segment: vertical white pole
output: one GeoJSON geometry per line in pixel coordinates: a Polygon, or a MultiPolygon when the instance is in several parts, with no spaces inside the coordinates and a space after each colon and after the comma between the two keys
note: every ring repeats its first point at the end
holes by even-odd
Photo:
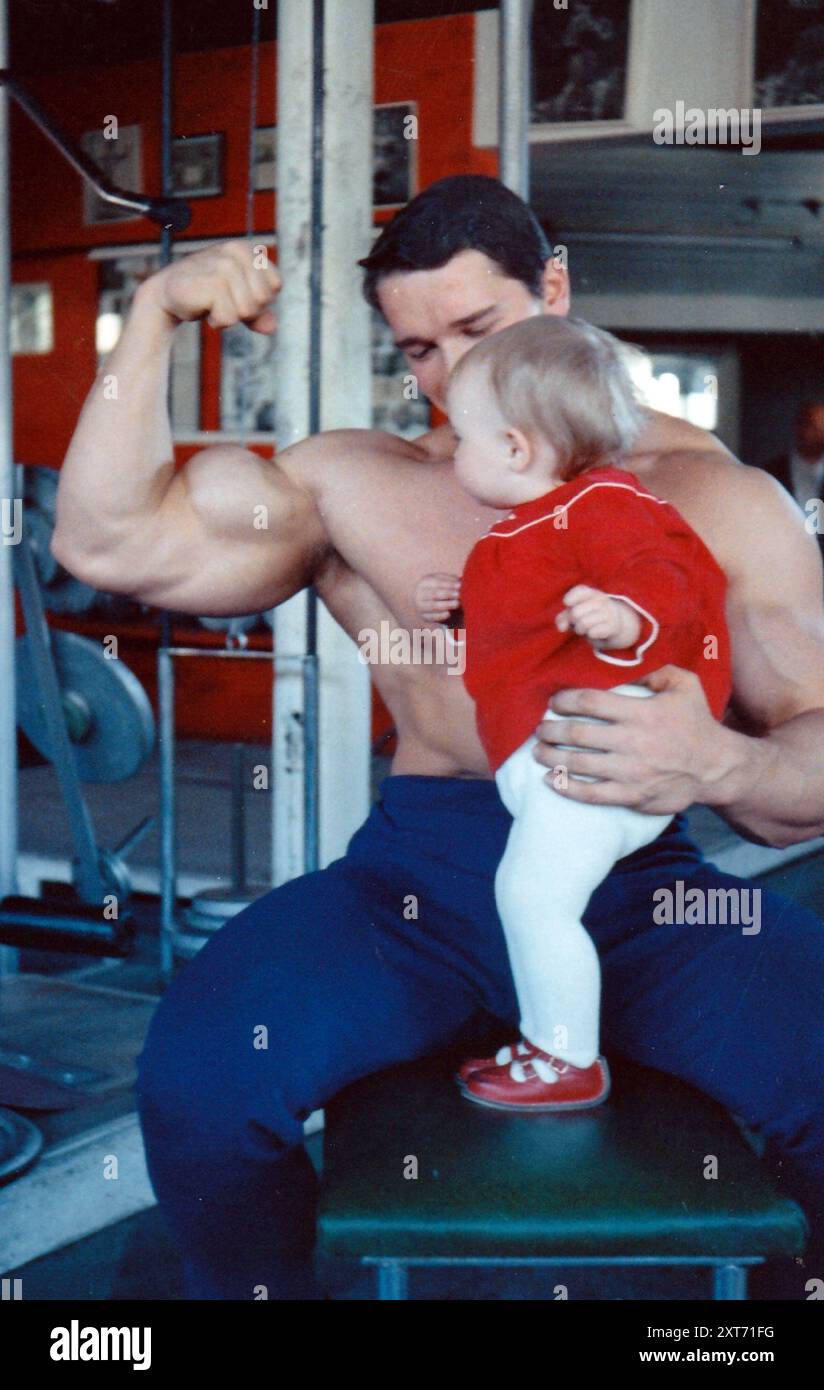
{"type": "MultiPolygon", "coordinates": [[[[362,293],[363,270],[355,263],[370,251],[373,216],[373,138],[374,0],[326,0],[326,119],[324,124],[323,199],[325,230],[322,261],[323,307],[321,326],[321,429],[370,428],[372,420],[371,313],[362,293]]],[[[343,853],[350,835],[365,819],[369,806],[371,706],[368,668],[357,659],[357,648],[322,607],[318,623],[320,659],[320,838],[322,863],[343,853]]]]}
{"type": "Polygon", "coordinates": [[[530,72],[532,0],[501,0],[500,9],[499,134],[499,175],[502,182],[527,202],[529,198],[529,146],[530,72]]]}
{"type": "MultiPolygon", "coordinates": [[[[278,334],[276,352],[276,442],[279,450],[310,435],[310,345],[311,323],[310,282],[311,261],[313,6],[304,0],[279,0],[276,54],[277,106],[277,233],[278,267],[285,284],[278,301],[278,334]]],[[[276,886],[301,874],[304,860],[303,769],[303,684],[296,660],[288,668],[284,659],[298,659],[306,652],[307,595],[302,592],[275,610],[274,637],[276,673],[273,691],[272,803],[273,851],[272,858],[273,882],[276,886]]]]}
{"type": "MultiPolygon", "coordinates": [[[[2,542],[0,546],[0,897],[16,893],[17,821],[17,778],[14,643],[14,600],[13,551],[19,508],[15,506],[12,388],[10,352],[10,279],[9,118],[10,97],[3,87],[0,91],[0,507],[2,511],[2,542]]],[[[6,0],[0,0],[0,67],[8,67],[8,16],[6,0]]],[[[0,961],[8,965],[9,959],[0,947],[0,961]]]]}
{"type": "MultiPolygon", "coordinates": [[[[325,113],[321,187],[323,208],[320,426],[369,426],[371,378],[368,310],[361,297],[356,259],[369,251],[371,225],[373,0],[314,0],[324,4],[325,113]]],[[[277,55],[278,121],[278,265],[285,285],[279,301],[276,402],[277,446],[281,449],[311,433],[312,189],[318,170],[312,154],[314,4],[304,0],[279,0],[277,55]]],[[[354,645],[321,609],[318,626],[320,686],[320,865],[343,853],[347,840],[367,814],[369,799],[369,689],[367,669],[357,661],[354,645]]],[[[283,658],[299,658],[306,653],[307,596],[302,593],[276,610],[274,634],[276,661],[273,719],[273,883],[280,884],[303,872],[305,835],[303,773],[304,753],[303,680],[295,661],[284,670],[283,658]]]]}

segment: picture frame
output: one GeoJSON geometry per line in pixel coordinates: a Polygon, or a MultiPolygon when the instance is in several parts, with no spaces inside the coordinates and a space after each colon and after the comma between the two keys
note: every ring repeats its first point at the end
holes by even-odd
{"type": "Polygon", "coordinates": [[[412,394],[409,388],[411,373],[403,352],[396,347],[393,333],[381,314],[373,309],[371,319],[372,359],[372,428],[386,430],[400,437],[414,439],[427,431],[430,426],[430,410],[428,400],[421,394],[412,394]]]}
{"type": "Polygon", "coordinates": [[[54,347],[54,315],[52,287],[49,282],[13,282],[10,287],[9,327],[10,333],[10,350],[13,355],[41,355],[51,353],[54,347]]]}
{"type": "MultiPolygon", "coordinates": [[[[532,61],[533,85],[530,101],[529,143],[533,144],[611,138],[644,133],[647,129],[645,104],[638,80],[649,65],[652,37],[649,5],[655,0],[583,0],[558,11],[551,0],[536,0],[532,21],[531,42],[534,51],[537,33],[551,11],[550,49],[555,44],[555,83],[560,100],[550,120],[552,95],[536,70],[541,64],[532,61]],[[573,100],[577,66],[591,66],[589,106],[586,97],[573,100]],[[621,100],[615,98],[615,66],[621,67],[621,100]],[[587,33],[592,32],[593,59],[586,59],[587,33]],[[605,3],[622,5],[619,13],[600,9],[605,3]],[[618,33],[605,27],[605,18],[618,23],[618,33]],[[565,49],[562,35],[566,26],[570,25],[569,43],[565,49]],[[572,66],[572,90],[562,94],[572,66]]],[[[474,88],[472,122],[473,143],[480,148],[497,148],[499,136],[499,111],[500,17],[497,8],[475,13],[474,42],[474,88]]]]}
{"type": "Polygon", "coordinates": [[[274,391],[274,361],[277,345],[274,335],[254,333],[241,323],[224,330],[221,335],[220,350],[220,429],[224,434],[240,436],[274,434],[276,425],[274,391]]]}
{"type": "Polygon", "coordinates": [[[277,182],[277,126],[271,125],[256,128],[254,133],[252,187],[255,192],[275,191],[277,182]]]}
{"type": "Polygon", "coordinates": [[[819,119],[824,118],[824,0],[754,0],[752,23],[753,70],[752,75],[752,104],[763,112],[764,119],[777,121],[819,119]]]}
{"type": "Polygon", "coordinates": [[[532,62],[531,125],[598,124],[624,120],[627,96],[632,0],[579,0],[570,8],[559,8],[550,0],[534,0],[531,33],[532,62]]]}
{"type": "MultiPolygon", "coordinates": [[[[81,138],[82,149],[97,166],[108,183],[131,192],[142,192],[141,128],[138,124],[118,126],[116,137],[107,137],[101,129],[85,132],[81,138]]],[[[83,186],[83,207],[84,225],[91,226],[133,220],[141,215],[108,203],[99,197],[84,179],[83,186]]]]}
{"type": "Polygon", "coordinates": [[[201,134],[177,136],[172,139],[172,188],[175,195],[189,199],[219,196],[224,193],[224,132],[210,132],[201,134]]]}
{"type": "Polygon", "coordinates": [[[379,105],[374,108],[373,165],[373,206],[379,209],[401,207],[414,196],[417,185],[417,138],[410,138],[409,132],[417,129],[417,104],[412,102],[399,102],[379,105]]]}

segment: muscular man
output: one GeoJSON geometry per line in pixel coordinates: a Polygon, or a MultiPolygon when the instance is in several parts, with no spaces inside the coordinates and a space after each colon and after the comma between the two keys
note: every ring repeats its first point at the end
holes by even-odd
{"type": "MultiPolygon", "coordinates": [[[[491,1024],[511,1033],[518,1009],[493,897],[493,876],[510,824],[491,781],[463,684],[435,665],[377,666],[373,673],[398,727],[400,746],[378,804],[337,863],[267,894],[224,927],[178,975],[160,1004],[140,1059],[137,1093],[152,1183],[182,1252],[188,1298],[251,1298],[257,1285],[279,1298],[317,1296],[311,1265],[316,1175],[301,1143],[303,1118],[357,1077],[460,1040],[474,1049],[491,1024]],[[406,921],[402,905],[410,892],[418,898],[418,918],[406,921]],[[268,1026],[269,1048],[255,1049],[253,1029],[268,1026]]],[[[424,572],[460,572],[471,545],[499,515],[464,494],[453,477],[451,429],[442,425],[412,444],[380,433],[345,430],[300,442],[269,463],[233,445],[208,448],[175,473],[166,403],[169,346],[178,322],[203,317],[219,328],[241,321],[271,333],[277,273],[254,268],[249,246],[236,242],[193,254],[145,282],[105,371],[119,379],[116,402],[94,385],[61,473],[54,553],[74,574],[98,587],[185,612],[220,615],[266,609],[311,582],[346,632],[415,625],[414,586],[424,572]],[[270,530],[252,525],[260,503],[269,507],[270,530]]],[[[569,782],[566,795],[666,814],[707,803],[753,840],[783,846],[824,832],[824,658],[821,561],[797,507],[770,477],[739,464],[713,437],[654,412],[629,466],[650,489],[679,508],[727,571],[734,661],[736,728],[712,720],[696,676],[666,667],[648,681],[659,697],[645,702],[596,691],[562,691],[551,702],[563,719],[542,724],[540,760],[552,768],[557,743],[581,749],[560,755],[571,773],[595,774],[599,782],[569,782]],[[577,724],[574,715],[597,715],[608,725],[577,724]]],[[[602,966],[602,1047],[681,1077],[719,1100],[752,1129],[785,1192],[801,1202],[814,1229],[806,1265],[790,1267],[789,1297],[803,1298],[806,1279],[824,1275],[824,1108],[818,1071],[824,1032],[824,928],[815,916],[764,892],[759,934],[743,934],[739,926],[654,923],[652,894],[682,879],[686,890],[750,887],[704,863],[680,816],[653,845],[622,860],[593,896],[585,918],[602,966]]],[[[494,179],[458,175],[425,190],[385,228],[366,264],[366,292],[387,318],[426,396],[441,405],[449,369],[475,340],[532,314],[568,312],[569,284],[530,210],[494,179]]]]}

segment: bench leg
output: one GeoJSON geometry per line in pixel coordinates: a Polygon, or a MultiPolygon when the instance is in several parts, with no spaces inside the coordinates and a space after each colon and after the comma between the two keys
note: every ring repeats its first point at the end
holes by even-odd
{"type": "Polygon", "coordinates": [[[408,1270],[402,1262],[396,1261],[385,1261],[378,1264],[377,1268],[378,1282],[378,1299],[382,1301],[395,1300],[405,1300],[408,1295],[408,1270]]]}
{"type": "Polygon", "coordinates": [[[715,1266],[713,1272],[713,1297],[715,1301],[747,1300],[747,1267],[732,1264],[721,1266],[715,1266]]]}

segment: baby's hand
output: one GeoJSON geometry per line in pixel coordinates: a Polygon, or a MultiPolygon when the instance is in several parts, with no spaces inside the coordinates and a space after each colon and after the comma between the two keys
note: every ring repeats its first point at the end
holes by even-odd
{"type": "Polygon", "coordinates": [[[556,625],[560,631],[572,631],[587,638],[593,644],[606,649],[621,649],[634,647],[640,638],[642,626],[638,613],[627,604],[586,585],[576,585],[562,597],[566,606],[556,618],[556,625]]]}
{"type": "Polygon", "coordinates": [[[416,586],[416,603],[421,616],[426,622],[446,622],[454,611],[460,607],[460,577],[452,574],[436,573],[425,576],[416,586]]]}

